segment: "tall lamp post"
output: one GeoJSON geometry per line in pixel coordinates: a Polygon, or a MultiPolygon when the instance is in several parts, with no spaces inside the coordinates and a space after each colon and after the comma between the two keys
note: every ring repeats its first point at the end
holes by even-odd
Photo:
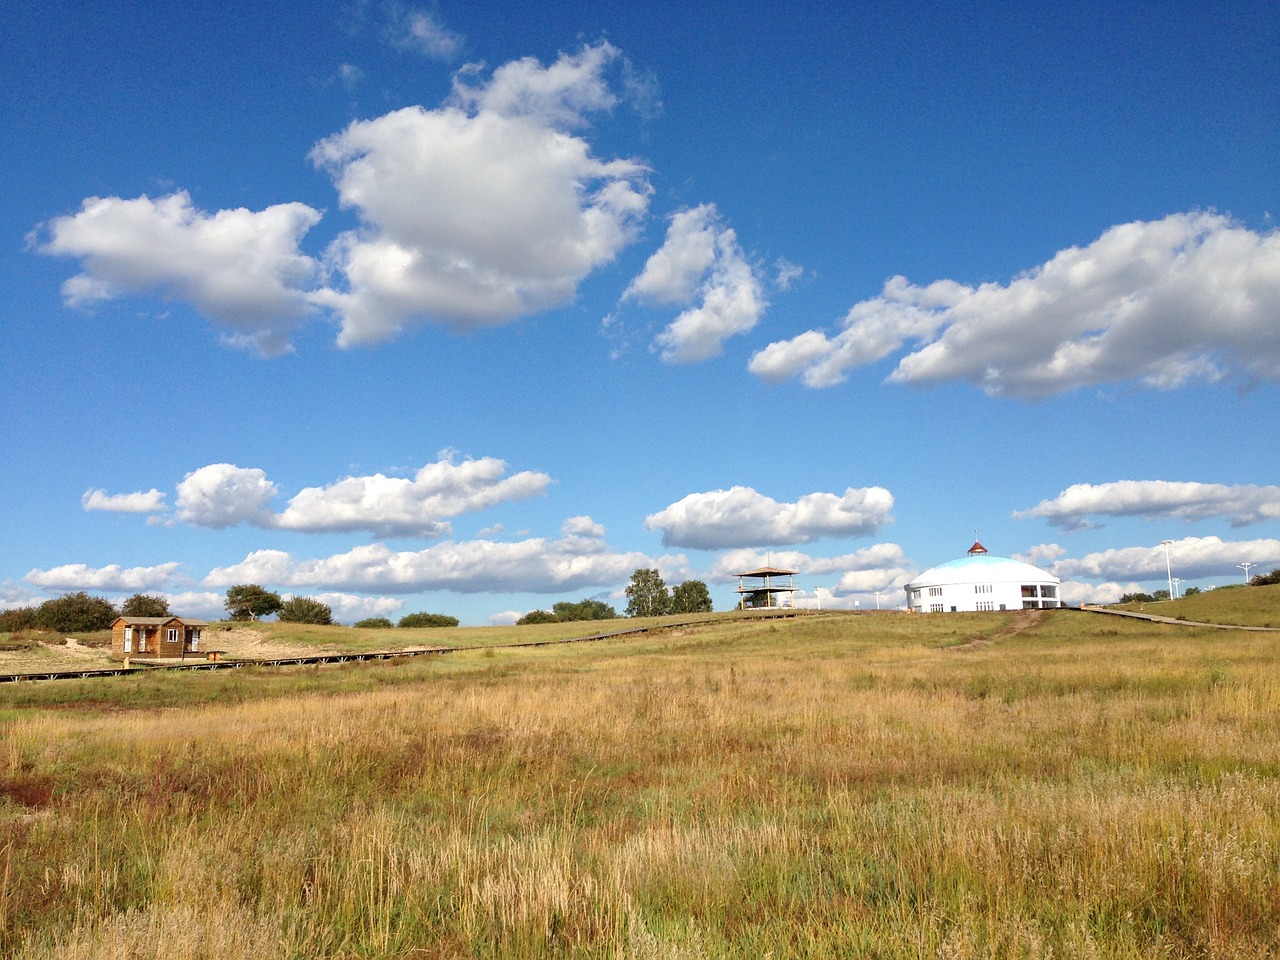
{"type": "MultiPolygon", "coordinates": [[[[1176,590],[1180,586],[1181,582],[1183,582],[1181,578],[1173,578],[1172,582],[1176,590]]],[[[1172,599],[1176,599],[1177,597],[1176,592],[1172,599]]]]}
{"type": "Polygon", "coordinates": [[[1244,570],[1244,580],[1247,585],[1249,580],[1248,573],[1249,568],[1257,564],[1251,562],[1246,562],[1236,565],[1244,570]]]}
{"type": "Polygon", "coordinates": [[[1170,553],[1169,549],[1173,541],[1167,539],[1161,541],[1161,545],[1165,547],[1168,584],[1168,596],[1171,601],[1173,598],[1173,579],[1171,573],[1170,553]]]}

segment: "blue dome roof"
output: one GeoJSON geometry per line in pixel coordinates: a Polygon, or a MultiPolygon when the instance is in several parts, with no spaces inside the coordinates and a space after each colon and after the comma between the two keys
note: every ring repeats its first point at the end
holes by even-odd
{"type": "Polygon", "coordinates": [[[930,568],[907,585],[907,589],[958,583],[991,582],[1061,583],[1059,578],[1021,561],[984,554],[971,555],[930,568]]]}

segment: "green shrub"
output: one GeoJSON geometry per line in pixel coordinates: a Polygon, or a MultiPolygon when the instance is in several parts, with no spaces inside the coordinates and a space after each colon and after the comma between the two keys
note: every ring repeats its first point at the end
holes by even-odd
{"type": "Polygon", "coordinates": [[[439,627],[457,627],[460,622],[458,618],[446,615],[419,612],[402,616],[397,624],[398,628],[439,627]]]}

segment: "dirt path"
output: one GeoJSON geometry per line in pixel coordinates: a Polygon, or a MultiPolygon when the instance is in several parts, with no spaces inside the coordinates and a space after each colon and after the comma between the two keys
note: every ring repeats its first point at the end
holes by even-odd
{"type": "Polygon", "coordinates": [[[975,637],[965,642],[949,648],[953,650],[966,650],[979,648],[1001,640],[1006,640],[1038,625],[1046,615],[1046,611],[1038,609],[1027,609],[1016,612],[1005,627],[993,634],[975,637]]]}

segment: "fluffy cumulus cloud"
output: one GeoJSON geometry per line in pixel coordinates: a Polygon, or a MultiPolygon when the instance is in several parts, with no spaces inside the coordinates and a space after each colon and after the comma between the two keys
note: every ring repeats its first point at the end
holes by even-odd
{"type": "Polygon", "coordinates": [[[1177,519],[1188,521],[1224,518],[1235,528],[1280,517],[1280,486],[1210,484],[1197,482],[1145,481],[1130,480],[1098,484],[1076,484],[1064,490],[1055,498],[1045,500],[1033,508],[1013,513],[1016,519],[1042,518],[1051,525],[1071,530],[1100,526],[1090,518],[1100,516],[1123,517],[1137,516],[1149,519],[1177,519]]]}
{"type": "Polygon", "coordinates": [[[120,295],[152,292],[191,303],[200,313],[229,329],[232,341],[252,344],[265,355],[276,355],[288,349],[289,333],[313,310],[306,297],[319,278],[319,263],[299,251],[300,239],[320,220],[321,213],[301,203],[283,203],[256,212],[241,208],[208,213],[195,208],[188,193],[180,191],[154,200],[146,196],[133,199],[91,197],[85,200],[79,213],[54,219],[44,227],[45,239],[37,248],[45,254],[80,258],[84,271],[63,284],[64,300],[71,306],[84,306],[120,295]]]}
{"type": "Polygon", "coordinates": [[[150,491],[110,495],[103,489],[90,489],[82,496],[82,505],[85,511],[101,511],[131,513],[156,513],[165,511],[167,507],[165,501],[166,494],[153,487],[150,491]]]}
{"type": "Polygon", "coordinates": [[[125,568],[115,564],[93,569],[85,564],[67,564],[47,570],[32,569],[22,578],[29,583],[45,589],[66,591],[99,590],[113,592],[127,592],[150,591],[175,583],[179,578],[179,562],[169,562],[157,565],[125,568]]]}
{"type": "Polygon", "coordinates": [[[646,167],[632,160],[596,158],[586,140],[566,130],[583,122],[586,112],[609,108],[614,101],[603,72],[619,55],[614,47],[604,43],[560,58],[548,68],[527,59],[498,68],[489,83],[472,86],[458,80],[451,104],[432,110],[411,106],[372,120],[359,121],[315,146],[312,159],[333,176],[342,206],[356,211],[363,226],[340,235],[326,254],[332,271],[346,279],[345,288],[320,291],[313,298],[341,318],[340,346],[383,341],[412,325],[431,322],[463,329],[506,323],[518,317],[569,303],[584,276],[612,259],[633,238],[650,196],[646,167]]]}
{"type": "Polygon", "coordinates": [[[245,468],[225,463],[208,465],[186,475],[177,487],[175,520],[199,527],[222,529],[242,524],[307,533],[368,532],[377,537],[444,537],[452,534],[448,518],[539,495],[552,483],[549,474],[525,470],[506,477],[507,463],[492,457],[458,460],[447,450],[438,461],[424,465],[412,478],[389,477],[380,473],[348,477],[327,485],[303,488],[289,500],[284,510],[275,513],[272,504],[280,489],[260,468],[245,468]]]}
{"type": "Polygon", "coordinates": [[[733,230],[723,223],[713,203],[673,214],[663,246],[650,256],[642,272],[631,282],[622,297],[661,306],[676,305],[686,307],[655,339],[663,360],[678,363],[702,361],[722,354],[724,340],[753,330],[768,306],[757,270],[746,260],[733,230]]]}
{"type": "Polygon", "coordinates": [[[443,590],[459,593],[504,592],[557,593],[581,588],[607,586],[625,581],[635,568],[653,565],[643,553],[615,553],[602,539],[572,535],[558,540],[532,538],[515,542],[475,541],[442,543],[420,551],[395,551],[378,542],[325,558],[302,560],[279,550],[261,550],[248,555],[242,563],[210,571],[205,585],[219,588],[242,582],[256,582],[288,588],[321,588],[344,591],[389,593],[393,594],[443,590]]]}
{"type": "MultiPolygon", "coordinates": [[[[568,131],[585,125],[588,113],[612,109],[622,95],[647,95],[616,48],[603,42],[561,56],[548,67],[530,58],[502,65],[485,81],[480,66],[463,67],[447,103],[433,109],[415,105],[351,125],[315,145],[310,159],[333,177],[341,207],[355,211],[360,227],[340,233],[320,261],[301,252],[300,242],[322,213],[301,203],[284,203],[261,210],[199,211],[184,190],[158,199],[87,198],[80,212],[52,220],[33,234],[34,247],[44,254],[79,258],[84,270],[63,285],[64,300],[76,307],[127,294],[154,293],[187,302],[226,330],[225,341],[273,356],[290,350],[290,335],[311,315],[327,311],[340,322],[340,346],[386,341],[414,324],[442,324],[459,330],[499,324],[570,303],[581,280],[633,241],[652,195],[646,166],[634,160],[596,157],[588,140],[568,131]]],[[[421,11],[393,8],[392,27],[398,42],[447,59],[461,41],[421,11]]]]}
{"type": "Polygon", "coordinates": [[[242,468],[233,464],[219,463],[205,466],[187,474],[176,487],[177,520],[199,527],[222,529],[245,523],[261,526],[270,526],[272,521],[271,502],[278,492],[277,486],[269,480],[263,470],[256,468],[242,468]]]}
{"type": "Polygon", "coordinates": [[[277,528],[311,532],[368,531],[379,537],[423,536],[436,538],[451,535],[451,527],[442,519],[487,508],[505,502],[522,500],[544,493],[552,478],[543,472],[523,471],[506,477],[507,463],[494,457],[456,462],[448,456],[420,468],[412,479],[377,475],[346,478],[328,486],[306,488],[293,497],[284,511],[271,522],[277,528]]]}
{"type": "Polygon", "coordinates": [[[836,335],[812,329],[790,340],[772,343],[754,355],[748,368],[766,380],[778,381],[797,376],[809,387],[829,387],[844,380],[847,370],[882,359],[912,343],[888,379],[909,385],[963,380],[994,396],[1043,397],[1086,386],[1135,380],[1151,388],[1172,388],[1193,380],[1235,376],[1248,380],[1280,380],[1280,330],[1273,321],[1280,309],[1280,232],[1257,233],[1215,213],[1184,213],[1112,227],[1087,247],[1072,247],[1007,284],[989,283],[974,287],[946,279],[920,287],[899,276],[889,280],[879,296],[853,306],[836,335]]]}
{"type": "Polygon", "coordinates": [[[1187,581],[1209,577],[1234,577],[1242,573],[1237,566],[1243,562],[1254,564],[1264,570],[1280,564],[1280,539],[1257,539],[1249,541],[1224,541],[1216,536],[1185,538],[1170,542],[1167,557],[1164,545],[1125,547],[1092,553],[1078,559],[1068,558],[1040,566],[1061,578],[1110,581],[1165,581],[1171,568],[1174,576],[1187,581]]]}
{"type": "Polygon", "coordinates": [[[785,545],[810,542],[823,537],[870,536],[892,520],[893,495],[882,487],[849,488],[841,495],[821,492],[805,495],[793,503],[781,503],[748,487],[736,486],[730,489],[691,494],[646,518],[646,529],[663,531],[663,545],[699,549],[720,549],[758,545],[785,545]]]}

